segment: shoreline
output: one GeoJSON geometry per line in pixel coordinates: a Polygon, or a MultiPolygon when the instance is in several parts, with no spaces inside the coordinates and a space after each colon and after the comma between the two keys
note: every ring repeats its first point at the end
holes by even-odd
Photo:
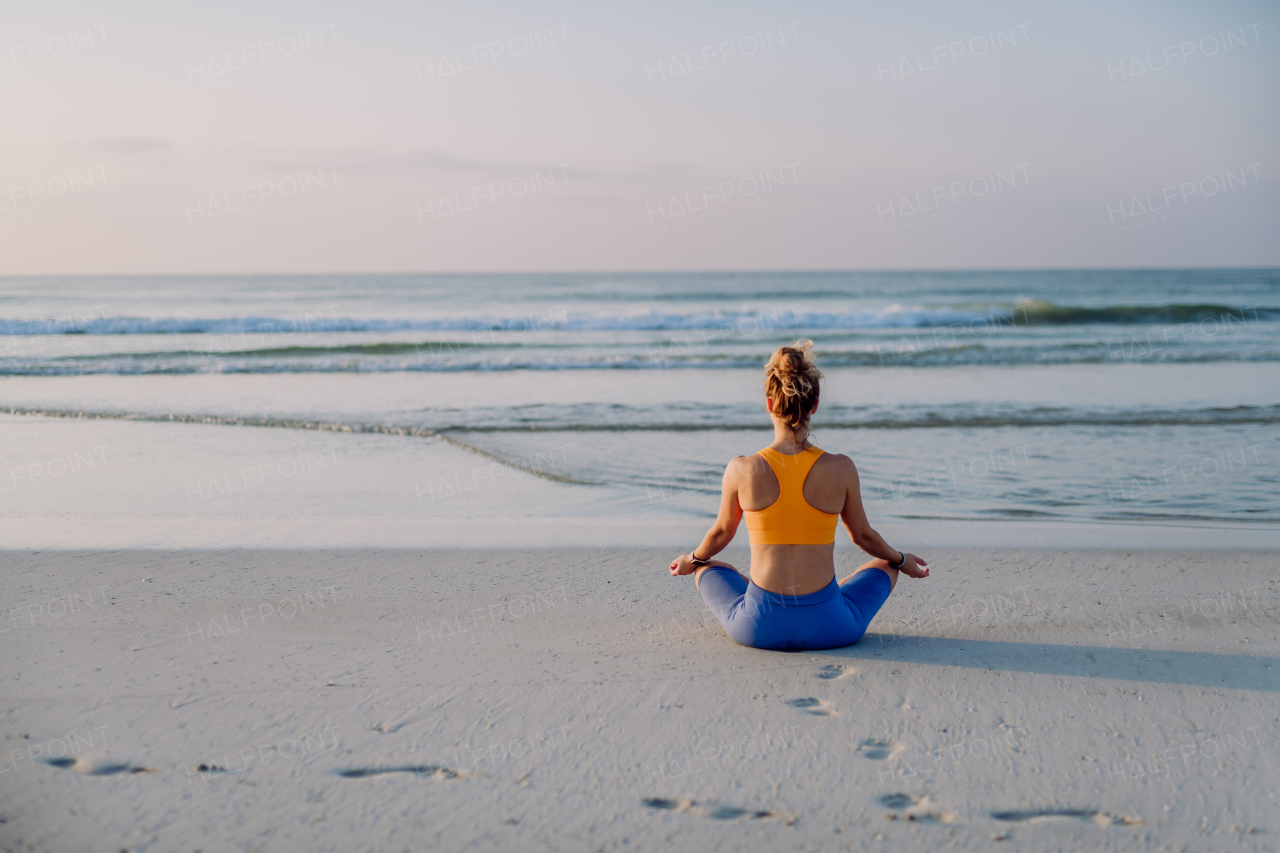
{"type": "MultiPolygon", "coordinates": [[[[10,548],[152,548],[262,547],[277,548],[493,547],[548,548],[581,546],[691,548],[713,519],[717,496],[693,488],[702,482],[630,480],[614,469],[613,484],[583,484],[567,449],[511,446],[478,451],[443,437],[262,428],[155,420],[52,418],[0,414],[9,462],[0,476],[0,534],[10,548]]],[[[864,500],[872,525],[891,541],[923,547],[1185,548],[1195,550],[1280,550],[1280,521],[1239,522],[1150,517],[1140,521],[1098,520],[1072,516],[1007,518],[1005,501],[987,501],[994,514],[988,518],[923,518],[947,513],[945,494],[922,500],[864,485],[864,500]]],[[[1159,508],[1139,499],[1108,502],[1097,500],[1099,514],[1159,508]]],[[[958,515],[975,514],[985,503],[977,491],[968,506],[959,491],[958,515]]],[[[911,470],[910,446],[895,450],[895,468],[911,470]]],[[[1105,480],[1081,480],[1074,489],[1109,489],[1105,480]]],[[[1250,460],[1247,476],[1255,479],[1265,470],[1250,460]]],[[[641,445],[635,466],[657,448],[641,445]]],[[[842,533],[837,538],[837,550],[853,548],[842,533]]],[[[1016,476],[1032,468],[1019,456],[1016,476]]],[[[577,447],[590,459],[599,447],[577,447]]],[[[962,462],[978,452],[966,447],[962,462]]]]}

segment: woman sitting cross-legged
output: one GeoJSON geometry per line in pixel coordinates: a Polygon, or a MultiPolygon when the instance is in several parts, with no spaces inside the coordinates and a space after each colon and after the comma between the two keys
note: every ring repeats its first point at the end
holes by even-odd
{"type": "Polygon", "coordinates": [[[900,572],[917,579],[930,575],[925,560],[891,548],[869,524],[861,501],[857,469],[848,457],[824,452],[808,443],[809,419],[818,408],[821,374],[811,356],[812,342],[801,341],[776,350],[765,368],[766,407],[774,425],[774,442],[754,455],[734,458],[725,470],[719,515],[699,546],[670,563],[672,576],[694,574],[698,589],[731,638],[740,644],[768,650],[791,651],[837,648],[858,641],[895,586],[900,572]],[[837,517],[843,521],[855,544],[875,557],[837,585],[835,578],[834,543],[837,517]],[[710,559],[732,541],[744,514],[751,544],[751,578],[744,577],[730,564],[710,559]]]}

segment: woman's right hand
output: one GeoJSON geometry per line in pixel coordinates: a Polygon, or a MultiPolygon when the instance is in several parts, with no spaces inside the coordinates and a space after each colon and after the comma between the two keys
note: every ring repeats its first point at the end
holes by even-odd
{"type": "Polygon", "coordinates": [[[693,574],[696,570],[691,561],[691,555],[687,554],[682,554],[670,563],[670,571],[672,576],[680,576],[693,574]]]}
{"type": "Polygon", "coordinates": [[[905,562],[898,570],[913,578],[924,578],[929,576],[929,571],[925,560],[913,554],[902,552],[905,557],[905,562]]]}

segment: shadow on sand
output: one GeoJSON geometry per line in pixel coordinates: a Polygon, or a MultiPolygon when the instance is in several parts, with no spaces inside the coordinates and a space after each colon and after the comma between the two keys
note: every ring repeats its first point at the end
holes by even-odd
{"type": "Polygon", "coordinates": [[[856,645],[814,654],[867,661],[881,660],[998,671],[1023,672],[1045,675],[1099,678],[1228,689],[1280,692],[1280,658],[1270,656],[1007,642],[869,633],[856,645]]]}

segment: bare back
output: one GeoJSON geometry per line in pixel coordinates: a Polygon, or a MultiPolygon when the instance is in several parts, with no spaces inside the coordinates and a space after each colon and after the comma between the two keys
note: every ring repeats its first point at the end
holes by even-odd
{"type": "MultiPolygon", "coordinates": [[[[751,580],[762,589],[785,595],[805,595],[825,588],[835,577],[834,545],[752,544],[751,580]]],[[[850,533],[856,540],[858,531],[868,526],[861,502],[856,468],[848,457],[838,454],[825,453],[817,459],[804,482],[803,497],[810,506],[822,512],[840,515],[850,533]]],[[[758,454],[734,458],[726,468],[722,493],[720,520],[735,529],[744,511],[761,511],[772,505],[780,497],[780,484],[770,465],[758,454]]],[[[783,455],[793,455],[775,446],[783,455]]]]}

